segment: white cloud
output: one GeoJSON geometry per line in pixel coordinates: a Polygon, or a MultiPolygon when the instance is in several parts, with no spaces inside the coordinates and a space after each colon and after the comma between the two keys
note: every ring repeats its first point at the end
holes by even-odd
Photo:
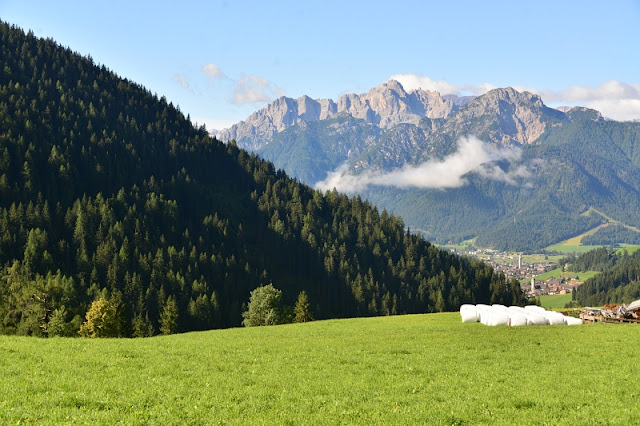
{"type": "Polygon", "coordinates": [[[617,100],[602,100],[589,102],[587,106],[601,112],[605,117],[620,121],[625,121],[640,120],[640,99],[621,99],[617,100]]]}
{"type": "Polygon", "coordinates": [[[395,74],[389,78],[400,82],[406,91],[412,91],[420,88],[424,90],[436,91],[443,95],[451,94],[460,95],[464,94],[466,92],[476,95],[481,95],[498,87],[490,83],[485,83],[478,85],[470,85],[460,86],[443,80],[437,81],[433,80],[429,77],[424,75],[404,74],[395,74]]]}
{"type": "Polygon", "coordinates": [[[595,88],[583,86],[572,86],[567,90],[560,92],[560,96],[565,100],[572,102],[594,101],[616,99],[640,99],[640,85],[636,84],[629,84],[613,80],[606,82],[595,88]]]}
{"type": "Polygon", "coordinates": [[[266,79],[251,75],[247,75],[235,83],[234,92],[233,103],[238,105],[262,102],[267,102],[284,95],[284,91],[274,85],[266,79]]]}
{"type": "Polygon", "coordinates": [[[409,92],[420,88],[424,90],[437,91],[442,95],[451,94],[457,94],[461,91],[460,87],[442,80],[440,81],[435,81],[428,77],[411,74],[395,74],[390,77],[390,79],[398,81],[402,85],[405,90],[409,92]]]}
{"type": "MultiPolygon", "coordinates": [[[[498,88],[499,87],[490,83],[483,83],[479,85],[467,85],[463,87],[463,91],[466,91],[471,93],[476,96],[481,95],[491,90],[498,88]]],[[[457,93],[460,94],[462,93],[457,93]]]]}
{"type": "Polygon", "coordinates": [[[173,81],[177,82],[181,87],[186,89],[189,88],[189,84],[184,75],[180,74],[176,74],[170,79],[173,81]]]}
{"type": "Polygon", "coordinates": [[[515,184],[515,177],[529,177],[529,170],[524,166],[516,167],[514,171],[506,172],[494,163],[501,160],[516,161],[520,155],[520,150],[515,148],[492,148],[475,137],[471,136],[459,139],[457,151],[440,160],[431,159],[417,166],[405,166],[390,172],[368,171],[358,175],[348,174],[348,168],[345,164],[327,175],[326,179],[317,183],[316,188],[323,190],[329,190],[335,188],[340,191],[349,192],[355,192],[360,191],[371,185],[384,186],[391,186],[401,188],[438,188],[442,189],[461,187],[467,183],[466,175],[470,173],[476,173],[489,179],[515,184]]]}
{"type": "Polygon", "coordinates": [[[557,91],[543,91],[541,95],[544,101],[556,105],[578,105],[588,107],[600,111],[605,117],[621,121],[640,119],[640,85],[610,80],[596,87],[580,86],[572,86],[565,90],[557,91]]]}
{"type": "Polygon", "coordinates": [[[223,73],[217,65],[213,63],[210,63],[203,66],[202,70],[208,78],[212,80],[218,78],[226,78],[225,74],[223,73]]]}

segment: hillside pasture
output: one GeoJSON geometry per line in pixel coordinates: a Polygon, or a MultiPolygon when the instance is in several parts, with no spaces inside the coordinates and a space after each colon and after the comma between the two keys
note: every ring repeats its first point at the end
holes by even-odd
{"type": "Polygon", "coordinates": [[[625,251],[626,250],[629,255],[633,254],[633,253],[639,249],[640,249],[640,245],[623,244],[619,244],[619,249],[618,247],[617,252],[621,253],[625,251]]]}
{"type": "MultiPolygon", "coordinates": [[[[582,234],[573,237],[550,246],[545,249],[547,251],[552,251],[564,253],[575,253],[580,254],[594,249],[601,246],[582,245],[581,242],[584,237],[595,234],[603,225],[600,225],[596,227],[587,231],[582,234]]],[[[588,215],[588,212],[584,213],[588,215]]]]}
{"type": "Polygon", "coordinates": [[[567,294],[549,295],[544,295],[540,296],[540,305],[546,309],[557,309],[564,308],[566,304],[572,300],[572,293],[567,294]]]}
{"type": "Polygon", "coordinates": [[[570,243],[569,244],[568,240],[548,247],[544,250],[569,254],[573,253],[577,254],[581,254],[593,250],[602,246],[590,245],[585,245],[570,243]]]}
{"type": "Polygon", "coordinates": [[[640,412],[637,408],[638,390],[627,380],[638,375],[636,346],[628,343],[637,340],[638,326],[601,324],[568,326],[488,327],[478,323],[463,324],[458,313],[436,314],[327,321],[267,327],[229,329],[141,339],[45,339],[0,336],[0,424],[34,423],[151,424],[612,424],[639,424],[640,412]]]}
{"type": "MultiPolygon", "coordinates": [[[[579,280],[583,282],[599,273],[600,272],[594,271],[586,271],[582,272],[566,271],[564,274],[567,277],[575,276],[579,280]]],[[[536,276],[536,279],[542,281],[546,280],[550,278],[561,278],[563,275],[562,268],[556,268],[536,276]]]]}

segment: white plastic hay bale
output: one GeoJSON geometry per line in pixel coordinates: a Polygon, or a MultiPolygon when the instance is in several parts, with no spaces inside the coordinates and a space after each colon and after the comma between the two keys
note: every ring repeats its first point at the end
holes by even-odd
{"type": "Polygon", "coordinates": [[[526,314],[528,325],[546,325],[548,324],[547,319],[544,315],[538,313],[532,312],[527,312],[527,316],[526,314]]]}
{"type": "Polygon", "coordinates": [[[491,312],[504,315],[509,315],[509,310],[506,306],[502,305],[492,305],[490,308],[491,312]]]}
{"type": "Polygon", "coordinates": [[[528,305],[524,307],[525,311],[538,312],[545,312],[545,309],[539,306],[535,305],[528,305]]]}
{"type": "Polygon", "coordinates": [[[478,311],[479,321],[480,322],[485,325],[489,325],[489,322],[494,312],[491,306],[485,305],[476,305],[477,311],[478,311]]]}
{"type": "Polygon", "coordinates": [[[488,325],[488,321],[491,315],[491,313],[487,310],[481,310],[478,312],[479,316],[479,322],[480,322],[485,325],[488,325]]]}
{"type": "Polygon", "coordinates": [[[460,307],[460,312],[474,311],[474,313],[477,309],[475,305],[469,304],[462,304],[460,307]]]}
{"type": "Polygon", "coordinates": [[[475,323],[479,321],[479,317],[477,313],[474,313],[468,312],[464,314],[461,313],[461,319],[463,323],[475,323]]]}
{"type": "Polygon", "coordinates": [[[479,316],[478,309],[473,305],[465,304],[460,307],[460,312],[463,323],[467,323],[478,322],[479,316]]]}
{"type": "Polygon", "coordinates": [[[583,323],[582,319],[578,318],[571,317],[569,316],[565,316],[564,319],[566,325],[582,325],[583,323]]]}
{"type": "Polygon", "coordinates": [[[564,317],[565,316],[558,312],[554,312],[548,311],[544,314],[547,319],[547,320],[550,325],[563,325],[565,324],[564,317]]]}
{"type": "Polygon", "coordinates": [[[634,311],[640,309],[640,300],[636,300],[627,306],[627,310],[632,311],[634,311]]]}
{"type": "Polygon", "coordinates": [[[508,309],[510,313],[518,313],[524,315],[524,314],[526,311],[523,307],[517,306],[509,306],[508,309]]]}
{"type": "Polygon", "coordinates": [[[494,312],[490,314],[486,325],[491,326],[503,326],[501,325],[508,326],[509,324],[509,316],[508,316],[504,314],[494,312]]]}
{"type": "Polygon", "coordinates": [[[528,325],[528,321],[526,316],[518,314],[512,314],[509,316],[510,320],[509,325],[512,326],[524,326],[528,325]]]}
{"type": "Polygon", "coordinates": [[[493,325],[493,318],[494,314],[492,312],[488,311],[484,311],[481,315],[481,320],[480,322],[485,325],[489,326],[493,325]]]}

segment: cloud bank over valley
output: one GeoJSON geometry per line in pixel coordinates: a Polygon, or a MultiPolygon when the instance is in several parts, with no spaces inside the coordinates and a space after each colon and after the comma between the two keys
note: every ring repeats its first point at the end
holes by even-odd
{"type": "Polygon", "coordinates": [[[519,160],[521,153],[520,148],[495,148],[473,136],[458,140],[457,151],[441,159],[431,159],[417,166],[408,165],[389,172],[375,171],[368,171],[355,175],[349,173],[349,167],[345,164],[329,173],[325,179],[315,184],[316,188],[324,191],[335,189],[339,191],[351,193],[361,191],[370,186],[388,186],[400,188],[433,188],[437,189],[458,188],[468,183],[466,176],[471,172],[492,180],[515,184],[518,177],[528,178],[531,174],[525,165],[519,165],[508,171],[503,170],[496,162],[505,161],[515,163],[519,160]]]}

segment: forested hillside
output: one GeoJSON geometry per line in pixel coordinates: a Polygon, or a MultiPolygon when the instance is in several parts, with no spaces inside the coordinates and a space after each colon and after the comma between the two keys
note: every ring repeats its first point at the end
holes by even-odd
{"type": "Polygon", "coordinates": [[[594,249],[580,255],[576,258],[572,260],[569,258],[572,264],[569,268],[570,271],[578,272],[595,271],[601,272],[611,268],[621,257],[621,256],[612,251],[608,251],[606,247],[599,247],[601,248],[594,249]]]}
{"type": "MultiPolygon", "coordinates": [[[[583,306],[600,306],[611,303],[630,303],[640,298],[640,251],[636,251],[632,255],[628,255],[625,251],[623,255],[609,255],[611,267],[605,270],[599,274],[589,279],[583,284],[577,288],[576,295],[576,299],[579,304],[583,306]]],[[[597,260],[598,256],[592,256],[592,260],[597,260]]]]}
{"type": "Polygon", "coordinates": [[[518,303],[521,297],[519,287],[480,262],[457,257],[404,230],[403,221],[361,200],[332,192],[324,194],[287,177],[273,165],[231,145],[210,138],[205,128],[197,128],[170,102],[55,43],[2,23],[0,29],[0,200],[0,332],[33,335],[76,334],[92,302],[100,300],[109,305],[118,322],[114,335],[143,336],[165,331],[186,331],[240,325],[242,309],[254,287],[271,283],[282,292],[288,305],[305,289],[315,318],[344,317],[449,310],[464,302],[518,303]],[[167,317],[176,322],[176,327],[167,327],[167,317]]]}
{"type": "Polygon", "coordinates": [[[620,242],[631,244],[640,244],[640,232],[628,228],[622,225],[614,224],[609,224],[609,225],[600,229],[594,234],[586,236],[582,239],[581,243],[584,245],[611,245],[620,242]]]}

